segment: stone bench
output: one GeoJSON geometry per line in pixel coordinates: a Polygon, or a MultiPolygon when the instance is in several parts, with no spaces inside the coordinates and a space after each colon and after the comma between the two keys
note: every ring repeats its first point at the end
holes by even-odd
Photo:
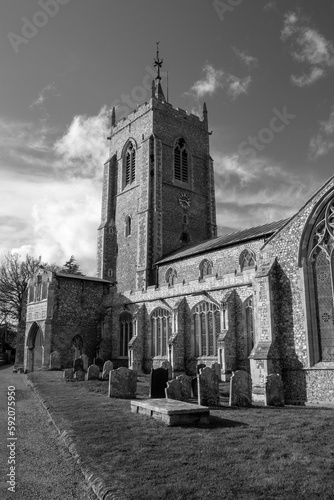
{"type": "Polygon", "coordinates": [[[191,425],[195,424],[200,425],[204,425],[209,424],[209,408],[207,407],[176,400],[164,398],[164,399],[132,400],[131,403],[131,412],[145,415],[161,421],[169,426],[187,425],[191,425]]]}

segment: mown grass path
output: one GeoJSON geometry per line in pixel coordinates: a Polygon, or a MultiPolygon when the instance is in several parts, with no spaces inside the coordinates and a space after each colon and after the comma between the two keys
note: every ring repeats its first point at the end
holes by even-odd
{"type": "MultiPolygon", "coordinates": [[[[152,419],[143,416],[130,413],[130,402],[106,397],[107,382],[66,383],[59,372],[43,372],[28,375],[38,391],[46,401],[56,421],[63,427],[73,432],[77,450],[90,466],[92,470],[106,482],[125,492],[129,500],[242,500],[289,500],[334,499],[334,409],[301,407],[235,409],[224,407],[211,409],[211,424],[206,427],[169,428],[152,419]]],[[[141,378],[139,389],[140,395],[145,393],[145,380],[141,378]]]]}

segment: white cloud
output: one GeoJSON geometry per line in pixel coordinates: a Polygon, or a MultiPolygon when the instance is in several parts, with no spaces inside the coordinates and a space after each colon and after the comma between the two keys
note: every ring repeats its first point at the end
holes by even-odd
{"type": "Polygon", "coordinates": [[[100,221],[100,213],[103,164],[108,159],[108,144],[106,138],[109,133],[108,109],[104,107],[96,116],[76,116],[63,136],[54,142],[55,130],[44,126],[44,148],[37,147],[42,128],[40,124],[7,122],[0,118],[0,168],[2,172],[1,186],[0,224],[2,236],[0,243],[0,255],[15,250],[24,256],[27,252],[37,257],[41,255],[43,260],[63,264],[73,253],[85,274],[96,275],[96,231],[100,221]]]}
{"type": "Polygon", "coordinates": [[[55,84],[54,82],[50,84],[43,88],[39,94],[38,98],[30,104],[30,108],[39,107],[41,107],[46,99],[47,99],[47,94],[51,93],[53,96],[56,89],[55,84]]]}
{"type": "Polygon", "coordinates": [[[334,148],[334,106],[327,121],[319,121],[320,125],[319,130],[317,134],[311,138],[309,148],[309,155],[310,159],[316,160],[320,157],[328,154],[330,150],[334,148]]]}
{"type": "Polygon", "coordinates": [[[244,50],[245,51],[240,50],[235,47],[233,47],[233,49],[235,53],[242,62],[248,67],[253,67],[257,65],[258,61],[256,57],[252,56],[244,50]]]}
{"type": "Polygon", "coordinates": [[[301,76],[291,75],[291,80],[294,85],[302,87],[311,85],[321,78],[325,77],[329,69],[334,66],[334,47],[332,42],[328,40],[316,30],[308,25],[307,19],[302,16],[299,12],[289,12],[285,15],[284,22],[284,26],[281,33],[281,37],[284,42],[291,38],[290,52],[292,57],[297,61],[307,66],[308,71],[301,76]]]}
{"type": "Polygon", "coordinates": [[[277,9],[276,0],[269,0],[269,2],[264,6],[264,10],[266,11],[270,10],[274,10],[276,11],[277,9]]]}
{"type": "Polygon", "coordinates": [[[218,224],[222,226],[240,229],[259,225],[293,216],[318,186],[318,183],[312,179],[301,178],[290,171],[266,158],[256,158],[248,161],[237,155],[223,156],[218,153],[213,153],[215,169],[217,213],[218,224]]]}
{"type": "Polygon", "coordinates": [[[239,95],[247,93],[251,80],[252,82],[250,75],[243,78],[239,78],[220,69],[216,69],[210,64],[206,64],[203,68],[204,77],[196,82],[194,84],[191,88],[189,93],[197,99],[204,97],[206,95],[212,95],[219,89],[226,90],[227,94],[233,99],[236,99],[239,95]]]}

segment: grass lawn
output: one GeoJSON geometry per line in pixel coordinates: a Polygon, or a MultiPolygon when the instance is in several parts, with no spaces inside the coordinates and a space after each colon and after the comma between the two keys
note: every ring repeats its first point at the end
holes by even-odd
{"type": "MultiPolygon", "coordinates": [[[[107,397],[108,382],[95,381],[66,383],[62,378],[62,372],[35,372],[28,375],[54,414],[56,420],[68,430],[74,431],[77,448],[81,456],[86,458],[91,468],[109,484],[114,484],[124,491],[130,500],[253,500],[289,500],[334,499],[334,410],[326,408],[300,407],[268,408],[230,408],[226,406],[216,407],[210,410],[210,425],[203,427],[169,427],[145,416],[131,413],[129,400],[111,399],[107,397]]],[[[138,382],[138,397],[148,397],[148,377],[139,377],[138,382]]]]}

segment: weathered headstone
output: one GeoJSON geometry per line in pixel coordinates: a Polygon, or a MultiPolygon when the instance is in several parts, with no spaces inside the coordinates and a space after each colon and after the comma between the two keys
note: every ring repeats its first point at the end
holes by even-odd
{"type": "Polygon", "coordinates": [[[170,380],[167,382],[167,386],[165,390],[165,394],[166,398],[182,401],[181,384],[179,380],[177,379],[172,379],[174,380],[170,380]]]}
{"type": "Polygon", "coordinates": [[[142,362],[140,361],[134,360],[132,364],[132,369],[138,374],[136,375],[142,374],[142,362]]]}
{"type": "Polygon", "coordinates": [[[74,378],[78,381],[84,381],[85,379],[85,372],[82,370],[76,370],[74,374],[74,378]]]}
{"type": "Polygon", "coordinates": [[[280,374],[276,373],[275,374],[271,374],[267,377],[266,382],[266,404],[270,406],[284,406],[285,403],[284,398],[284,392],[282,379],[280,374]]]}
{"type": "Polygon", "coordinates": [[[109,360],[105,362],[103,366],[102,376],[102,380],[109,380],[109,373],[113,368],[113,363],[109,360]]]}
{"type": "Polygon", "coordinates": [[[172,378],[172,366],[170,362],[166,360],[162,362],[161,367],[168,371],[168,379],[171,380],[172,378]]]}
{"type": "Polygon", "coordinates": [[[191,381],[192,393],[193,397],[196,398],[198,397],[198,385],[197,376],[195,377],[193,377],[191,381]]]}
{"type": "Polygon", "coordinates": [[[168,379],[168,370],[161,368],[156,369],[152,369],[150,379],[150,393],[149,398],[165,398],[165,389],[167,385],[168,379]]]}
{"type": "Polygon", "coordinates": [[[74,362],[74,372],[80,371],[84,371],[84,369],[83,360],[80,358],[76,358],[74,362]]]}
{"type": "Polygon", "coordinates": [[[58,351],[54,351],[50,353],[50,361],[49,366],[50,370],[60,370],[61,368],[61,361],[60,354],[58,351]]]}
{"type": "Polygon", "coordinates": [[[80,356],[83,361],[83,367],[84,371],[87,371],[89,364],[88,356],[85,354],[83,354],[80,356]]]}
{"type": "MultiPolygon", "coordinates": [[[[187,401],[191,398],[192,388],[192,378],[186,375],[181,375],[177,377],[177,380],[179,380],[181,387],[181,393],[182,399],[183,401],[187,401]]],[[[197,386],[197,379],[196,381],[196,388],[197,386]]]]}
{"type": "Polygon", "coordinates": [[[205,368],[206,366],[206,365],[202,363],[198,365],[197,365],[196,369],[196,373],[199,374],[201,369],[205,368]]]}
{"type": "Polygon", "coordinates": [[[137,382],[137,373],[130,369],[123,367],[116,369],[109,372],[109,391],[108,393],[109,397],[128,399],[136,398],[137,382]]]}
{"type": "Polygon", "coordinates": [[[229,406],[235,406],[244,407],[251,406],[252,396],[252,388],[251,375],[247,372],[243,370],[234,371],[230,380],[230,387],[229,406]]]}
{"type": "Polygon", "coordinates": [[[219,405],[219,381],[217,376],[213,370],[208,367],[204,367],[197,376],[198,388],[198,405],[208,406],[219,405]]]}
{"type": "Polygon", "coordinates": [[[102,358],[96,358],[94,362],[94,364],[98,366],[98,367],[101,372],[103,371],[103,367],[104,363],[102,358]]]}
{"type": "Polygon", "coordinates": [[[211,368],[215,373],[220,381],[221,377],[221,365],[219,363],[215,362],[213,364],[212,362],[211,368]]]}
{"type": "Polygon", "coordinates": [[[63,372],[63,379],[64,377],[66,381],[68,381],[73,380],[74,375],[74,371],[73,368],[69,368],[71,369],[65,369],[63,372]]]}
{"type": "Polygon", "coordinates": [[[87,372],[87,380],[98,380],[100,376],[100,371],[98,366],[94,364],[93,364],[89,366],[87,372]]]}

